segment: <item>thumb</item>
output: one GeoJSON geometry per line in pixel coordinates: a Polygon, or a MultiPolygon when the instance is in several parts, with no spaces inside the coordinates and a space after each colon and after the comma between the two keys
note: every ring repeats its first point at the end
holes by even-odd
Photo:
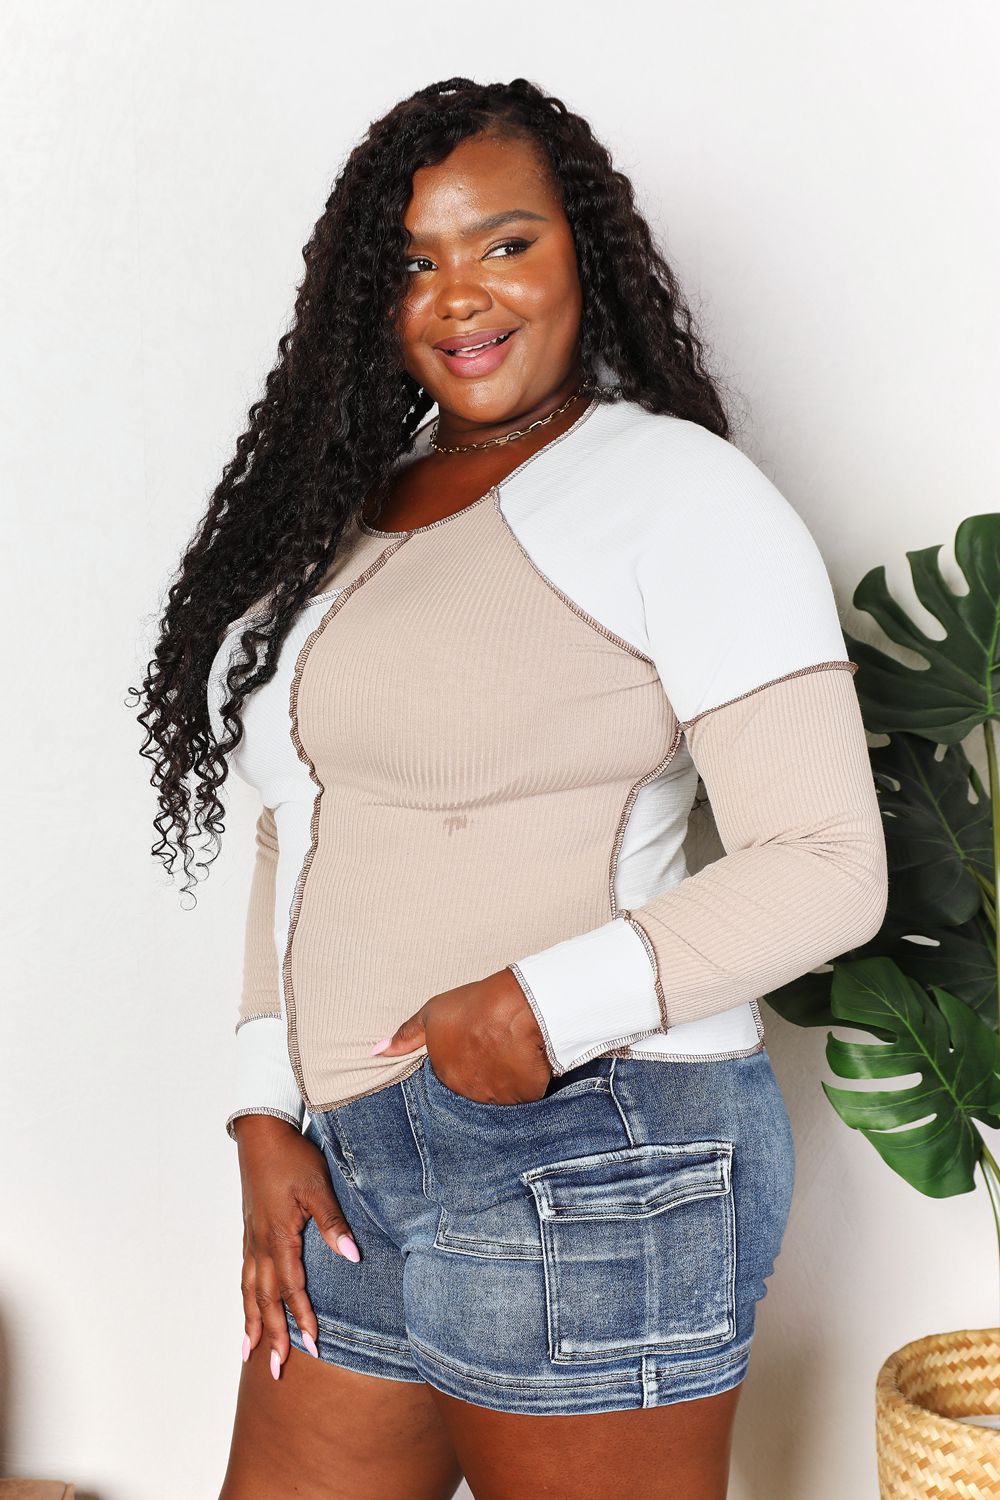
{"type": "Polygon", "coordinates": [[[349,1224],[332,1190],[319,1186],[315,1190],[306,1206],[324,1240],[332,1251],[342,1257],[355,1262],[360,1261],[360,1255],[349,1224]]]}
{"type": "Polygon", "coordinates": [[[426,1039],[423,1012],[422,1008],[404,1021],[390,1037],[377,1042],[370,1050],[369,1055],[395,1056],[414,1051],[425,1045],[426,1039]]]}

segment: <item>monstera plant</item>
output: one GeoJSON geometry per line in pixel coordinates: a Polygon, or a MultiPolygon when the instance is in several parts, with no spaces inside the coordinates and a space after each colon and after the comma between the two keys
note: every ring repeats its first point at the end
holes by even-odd
{"type": "Polygon", "coordinates": [[[871,1034],[872,1042],[845,1041],[827,1033],[826,1060],[838,1078],[886,1082],[886,1088],[844,1089],[822,1084],[828,1099],[845,1124],[862,1132],[892,1169],[919,1191],[936,1199],[971,1191],[977,1164],[986,1184],[1000,1246],[1000,1169],[978,1125],[1000,1128],[1000,957],[997,939],[997,894],[1000,865],[1000,792],[994,724],[1000,717],[1000,513],[969,516],[957,529],[953,552],[969,588],[956,594],[941,576],[938,545],[907,552],[916,597],[946,632],[940,640],[927,635],[892,597],[881,565],[864,576],[853,596],[854,605],[874,618],[891,641],[922,658],[924,665],[911,666],[845,633],[848,654],[860,666],[855,678],[865,727],[889,742],[869,749],[887,846],[890,891],[885,922],[876,938],[766,996],[768,1002],[783,1018],[803,1026],[839,1025],[871,1034]],[[981,726],[984,740],[989,793],[960,743],[981,726]],[[890,1083],[916,1073],[920,1081],[890,1083]]]}
{"type": "MultiPolygon", "coordinates": [[[[875,938],[766,996],[769,1004],[786,1019],[806,1027],[836,1024],[871,1035],[872,1041],[845,1041],[827,1032],[826,1059],[837,1077],[884,1087],[822,1088],[843,1122],[863,1134],[896,1173],[926,1196],[942,1198],[974,1190],[977,1165],[985,1182],[1000,1245],[1000,1169],[979,1126],[1000,1128],[1000,966],[996,933],[1000,861],[1000,792],[994,724],[1000,717],[1000,513],[986,513],[964,519],[955,533],[954,554],[968,588],[957,594],[941,576],[938,545],[907,553],[916,597],[945,632],[941,639],[928,636],[890,595],[883,566],[864,575],[852,603],[875,619],[889,640],[921,659],[916,667],[845,633],[865,727],[888,741],[869,750],[887,848],[889,887],[885,921],[875,938]],[[960,743],[981,726],[989,793],[960,743]]],[[[889,1354],[875,1380],[875,1447],[881,1500],[938,1500],[945,1495],[994,1495],[1000,1455],[1000,1326],[927,1333],[889,1354]]]]}

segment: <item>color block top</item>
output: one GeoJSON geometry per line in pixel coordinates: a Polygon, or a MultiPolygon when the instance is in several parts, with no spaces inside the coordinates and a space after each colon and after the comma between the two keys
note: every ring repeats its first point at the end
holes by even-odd
{"type": "MultiPolygon", "coordinates": [[[[353,520],[320,592],[302,611],[283,645],[275,677],[249,697],[232,769],[262,794],[237,1023],[237,1087],[226,1129],[242,1113],[268,1112],[294,1122],[395,1082],[421,1065],[426,1048],[400,1058],[369,1057],[369,1048],[435,994],[510,966],[537,1018],[556,1074],[600,1054],[669,1059],[739,1057],[764,1046],[758,998],[876,934],[887,904],[886,850],[861,715],[828,573],[804,521],[747,455],[698,424],[596,396],[571,426],[470,505],[431,524],[391,533],[353,520]],[[688,875],[683,847],[699,774],[705,785],[726,856],[688,875]]],[[[214,661],[208,694],[218,736],[223,674],[238,636],[233,622],[214,661]]],[[[401,463],[430,450],[426,423],[401,463]]]]}

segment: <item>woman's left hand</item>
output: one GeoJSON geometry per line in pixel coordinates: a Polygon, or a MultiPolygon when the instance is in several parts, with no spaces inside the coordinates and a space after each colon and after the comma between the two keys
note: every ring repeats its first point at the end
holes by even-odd
{"type": "Polygon", "coordinates": [[[513,973],[507,967],[487,977],[435,995],[396,1029],[387,1045],[371,1049],[380,1056],[402,1056],[425,1045],[435,1074],[449,1089],[476,1102],[492,1104],[524,1103],[542,1098],[553,1074],[545,1053],[544,1041],[531,1007],[513,973]]]}

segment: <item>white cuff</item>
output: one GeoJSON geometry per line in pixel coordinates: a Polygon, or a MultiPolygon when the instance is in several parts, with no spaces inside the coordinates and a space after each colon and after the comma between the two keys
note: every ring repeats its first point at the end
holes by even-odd
{"type": "Polygon", "coordinates": [[[639,925],[626,912],[598,928],[582,933],[508,965],[522,987],[544,1037],[548,1062],[557,1076],[607,1050],[665,1031],[659,997],[654,953],[639,925]]]}
{"type": "Polygon", "coordinates": [[[282,1017],[264,1016],[241,1022],[236,1032],[236,1090],[234,1107],[226,1121],[226,1132],[235,1140],[233,1121],[240,1116],[251,1113],[267,1114],[284,1119],[301,1130],[305,1108],[288,1055],[286,1023],[282,1017]]]}

